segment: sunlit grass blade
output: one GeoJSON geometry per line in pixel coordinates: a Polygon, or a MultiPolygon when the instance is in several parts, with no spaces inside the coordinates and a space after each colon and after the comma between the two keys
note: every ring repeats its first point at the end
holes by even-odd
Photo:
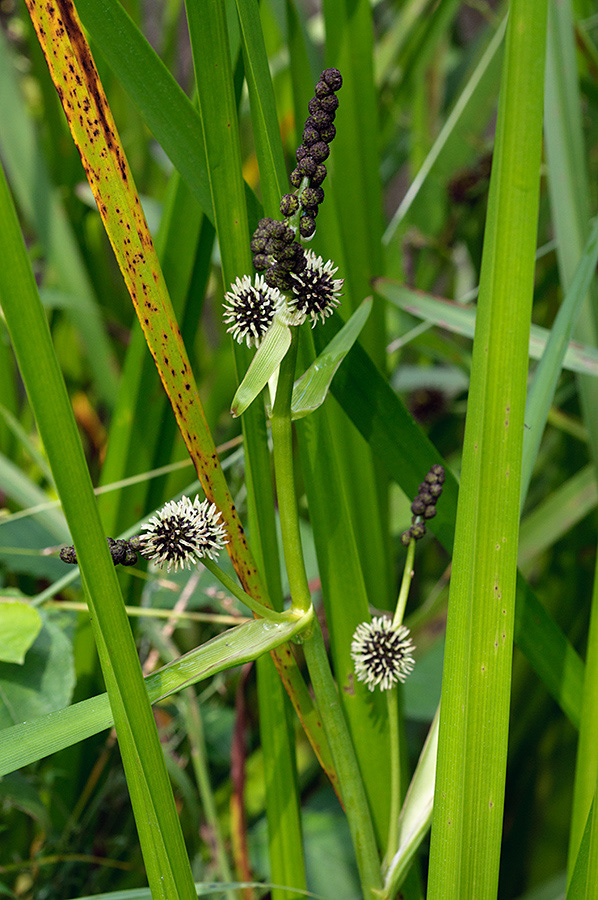
{"type": "Polygon", "coordinates": [[[540,173],[546,7],[546,0],[514,0],[510,9],[486,227],[456,529],[443,676],[437,774],[428,884],[429,900],[469,897],[494,899],[497,892],[503,816],[515,600],[520,481],[529,335],[535,261],[540,173]]]}
{"type": "Polygon", "coordinates": [[[437,755],[439,715],[437,711],[431,725],[414,773],[396,826],[398,834],[398,847],[393,859],[387,861],[387,871],[385,875],[385,888],[390,896],[394,896],[408,870],[411,861],[431,825],[437,755]]]}
{"type": "Polygon", "coordinates": [[[77,9],[84,24],[114,72],[138,107],[148,126],[183,177],[195,192],[204,212],[213,223],[214,219],[200,117],[193,105],[120,3],[114,3],[109,0],[77,0],[77,9]]]}
{"type": "Polygon", "coordinates": [[[47,255],[48,264],[56,270],[62,288],[76,297],[76,303],[68,310],[84,341],[89,363],[100,398],[111,407],[115,401],[117,386],[117,365],[102,322],[92,284],[60,197],[58,191],[52,187],[47,165],[39,146],[33,123],[24,106],[12,56],[4,33],[0,30],[0,122],[5,123],[0,129],[0,145],[5,166],[17,201],[28,221],[36,231],[47,255]]]}

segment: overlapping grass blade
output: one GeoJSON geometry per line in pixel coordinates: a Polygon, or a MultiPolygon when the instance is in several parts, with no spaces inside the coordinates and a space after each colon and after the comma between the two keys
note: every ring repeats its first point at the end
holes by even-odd
{"type": "Polygon", "coordinates": [[[35,230],[46,254],[48,263],[57,273],[60,285],[67,293],[72,293],[77,301],[68,311],[84,341],[89,364],[99,396],[111,408],[115,402],[117,387],[117,365],[98,311],[98,306],[90,278],[58,192],[52,187],[47,165],[39,146],[33,122],[26,112],[17,80],[13,58],[4,34],[0,30],[0,123],[0,144],[2,155],[16,199],[27,220],[35,230]]]}
{"type": "MultiPolygon", "coordinates": [[[[589,192],[582,122],[582,106],[579,92],[572,7],[569,2],[550,4],[547,57],[545,137],[551,207],[557,243],[557,254],[561,283],[566,293],[572,285],[575,269],[582,255],[589,229],[589,192]]],[[[594,739],[598,723],[594,685],[589,682],[584,688],[584,699],[576,768],[567,873],[570,879],[595,790],[598,767],[598,748],[594,739]]],[[[584,420],[589,435],[591,452],[594,466],[598,465],[598,420],[595,413],[598,403],[598,384],[595,379],[579,375],[577,383],[584,420]]],[[[594,346],[598,345],[598,322],[596,310],[596,287],[594,282],[583,304],[575,333],[594,346]]],[[[589,631],[593,641],[588,644],[587,659],[588,671],[595,673],[598,655],[598,634],[595,626],[589,631]]],[[[593,590],[591,620],[595,621],[597,615],[598,593],[593,590]]]]}
{"type": "MultiPolygon", "coordinates": [[[[236,101],[234,95],[229,43],[224,6],[218,1],[201,7],[193,2],[186,4],[206,152],[224,282],[229,285],[238,276],[251,272],[248,218],[242,174],[236,101]]],[[[258,669],[260,679],[261,733],[273,776],[269,781],[267,804],[271,867],[280,882],[299,887],[306,885],[301,839],[300,810],[293,746],[293,733],[288,720],[285,698],[267,663],[258,669]]],[[[248,475],[250,534],[275,606],[281,608],[282,600],[278,547],[274,516],[274,501],[263,405],[255,402],[246,413],[243,424],[248,475]]],[[[256,139],[264,178],[271,182],[264,188],[270,203],[278,189],[276,179],[278,144],[269,140],[269,130],[274,127],[276,119],[264,48],[252,19],[258,9],[245,4],[239,11],[242,30],[244,59],[248,67],[253,111],[257,124],[256,139]]],[[[286,686],[295,704],[313,716],[314,710],[291,651],[284,647],[274,658],[280,673],[286,673],[286,686]]],[[[248,364],[248,350],[236,347],[235,356],[240,380],[248,364]]],[[[309,719],[304,719],[307,734],[318,751],[318,733],[309,719]]],[[[329,751],[324,742],[322,752],[327,772],[333,773],[329,751]]],[[[276,896],[282,898],[289,895],[277,891],[276,896]]]]}
{"type": "Polygon", "coordinates": [[[45,447],[66,518],[77,549],[86,593],[92,615],[95,636],[121,744],[121,749],[149,879],[158,897],[189,898],[195,897],[188,860],[152,712],[147,699],[138,658],[115,573],[101,527],[90,479],[70,403],[54,352],[51,338],[2,171],[0,175],[0,237],[7,254],[7,262],[0,275],[0,294],[15,353],[45,447]]]}
{"type": "MultiPolygon", "coordinates": [[[[145,678],[148,701],[153,704],[190,685],[206,679],[220,672],[255,659],[289,639],[305,625],[298,620],[274,627],[263,620],[256,620],[227,631],[145,678]]],[[[111,726],[114,722],[107,693],[101,694],[30,722],[19,724],[3,730],[3,740],[0,749],[0,774],[6,774],[93,735],[111,726]]]]}

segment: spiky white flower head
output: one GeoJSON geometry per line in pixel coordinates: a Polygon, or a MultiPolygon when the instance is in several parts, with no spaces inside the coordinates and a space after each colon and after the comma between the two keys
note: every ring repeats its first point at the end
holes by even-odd
{"type": "Polygon", "coordinates": [[[277,310],[284,305],[284,298],[279,290],[268,285],[262,275],[256,275],[253,285],[249,275],[245,275],[237,279],[225,296],[223,319],[228,326],[227,330],[239,344],[245,341],[248,347],[258,346],[271,324],[277,310]]]}
{"type": "Polygon", "coordinates": [[[371,692],[378,686],[381,690],[391,689],[398,681],[404,682],[416,663],[411,655],[414,648],[408,627],[402,625],[393,630],[391,619],[383,617],[372,618],[371,623],[362,623],[356,627],[351,645],[351,652],[358,680],[366,683],[371,692]]]}
{"type": "Polygon", "coordinates": [[[179,501],[170,501],[154,516],[141,526],[143,532],[139,537],[139,552],[160,567],[167,566],[167,571],[191,567],[198,564],[203,557],[216,558],[223,547],[228,542],[224,524],[218,521],[221,515],[216,506],[207,500],[200,501],[198,495],[193,502],[184,495],[179,501]]]}
{"type": "Polygon", "coordinates": [[[325,264],[323,259],[309,249],[306,254],[307,265],[300,273],[290,273],[294,283],[292,289],[293,298],[290,302],[291,307],[303,316],[303,322],[309,316],[312,321],[313,328],[319,319],[324,320],[340,304],[340,293],[345,282],[341,279],[336,279],[332,277],[338,270],[329,259],[325,264]]]}

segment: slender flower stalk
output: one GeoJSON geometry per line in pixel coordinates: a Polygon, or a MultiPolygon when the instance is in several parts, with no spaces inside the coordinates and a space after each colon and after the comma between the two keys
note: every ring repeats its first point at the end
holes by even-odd
{"type": "MultiPolygon", "coordinates": [[[[364,895],[369,900],[381,884],[380,866],[371,817],[359,768],[326,653],[319,623],[314,616],[313,627],[304,633],[303,648],[312,684],[331,749],[354,846],[364,895]]],[[[272,414],[272,428],[275,474],[285,561],[289,582],[293,609],[305,610],[311,608],[311,601],[301,544],[298,511],[293,472],[291,402],[296,355],[297,336],[294,335],[290,350],[281,364],[276,399],[272,414]]]]}
{"type": "Polygon", "coordinates": [[[409,529],[402,534],[402,542],[408,547],[402,580],[395,612],[392,621],[386,617],[378,617],[358,625],[354,633],[351,652],[358,680],[366,683],[370,691],[378,689],[386,692],[389,721],[389,730],[391,769],[391,805],[387,846],[383,867],[388,867],[397,850],[397,824],[401,805],[400,736],[398,709],[398,684],[404,682],[413,669],[415,663],[412,653],[414,647],[408,628],[402,624],[412,578],[416,540],[422,539],[426,531],[425,521],[435,516],[437,502],[442,493],[445,476],[444,467],[435,464],[426,475],[411,505],[412,523],[409,529]]]}

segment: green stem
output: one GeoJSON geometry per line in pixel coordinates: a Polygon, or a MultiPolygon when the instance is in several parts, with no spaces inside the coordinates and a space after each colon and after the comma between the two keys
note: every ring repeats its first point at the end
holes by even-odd
{"type": "MultiPolygon", "coordinates": [[[[183,713],[186,724],[191,752],[191,759],[206,821],[211,831],[215,857],[219,874],[223,881],[230,884],[234,881],[223,839],[208,767],[206,747],[200,709],[194,689],[189,687],[184,693],[182,700],[183,713]]],[[[230,900],[234,900],[238,896],[235,890],[226,890],[225,894],[230,900]]]]}
{"type": "Polygon", "coordinates": [[[393,619],[392,625],[393,629],[398,628],[402,623],[409,592],[413,575],[413,568],[415,549],[415,539],[411,538],[408,547],[401,586],[397,602],[396,610],[393,619]]]}
{"type": "MultiPolygon", "coordinates": [[[[247,594],[241,587],[236,584],[232,578],[219,568],[217,564],[207,557],[203,557],[202,563],[221,583],[225,588],[259,617],[268,619],[273,622],[284,622],[289,620],[289,614],[276,612],[271,608],[267,607],[247,594]]],[[[301,612],[308,611],[306,609],[301,612]]]]}
{"type": "MultiPolygon", "coordinates": [[[[384,869],[389,865],[396,852],[398,837],[397,825],[401,804],[401,774],[400,751],[400,736],[398,702],[398,692],[396,688],[386,692],[389,723],[390,757],[391,771],[391,802],[387,848],[384,860],[384,869]]],[[[393,629],[397,629],[402,623],[413,575],[413,569],[415,549],[415,539],[411,538],[408,546],[403,575],[392,625],[393,629]]]]}
{"type": "Polygon", "coordinates": [[[401,804],[401,785],[400,742],[398,705],[398,692],[396,687],[386,692],[389,723],[391,778],[390,788],[391,794],[391,802],[389,820],[389,828],[387,846],[383,867],[385,871],[397,851],[398,841],[398,832],[397,825],[401,804]]]}
{"type": "Polygon", "coordinates": [[[291,345],[280,367],[276,397],[271,418],[275,475],[285,561],[291,592],[292,608],[305,612],[311,607],[311,598],[304,564],[294,477],[292,445],[292,425],[290,411],[298,343],[298,329],[292,329],[292,340],[291,345]]]}
{"type": "MultiPolygon", "coordinates": [[[[332,754],[355,851],[364,897],[371,898],[381,885],[380,865],[369,807],[357,761],[328,660],[319,623],[314,615],[312,629],[305,633],[303,648],[311,680],[332,754]]],[[[276,397],[271,420],[275,474],[284,554],[292,601],[291,610],[305,612],[312,607],[301,542],[297,501],[295,489],[292,447],[291,401],[295,371],[298,335],[293,328],[292,344],[280,367],[276,397]]]]}
{"type": "Polygon", "coordinates": [[[303,644],[304,653],[314,691],[316,696],[331,749],[341,788],[342,797],[358,865],[364,898],[375,898],[382,885],[380,865],[370,811],[356,757],[340,702],[336,685],[333,679],[318,619],[314,617],[313,629],[303,644]]]}

